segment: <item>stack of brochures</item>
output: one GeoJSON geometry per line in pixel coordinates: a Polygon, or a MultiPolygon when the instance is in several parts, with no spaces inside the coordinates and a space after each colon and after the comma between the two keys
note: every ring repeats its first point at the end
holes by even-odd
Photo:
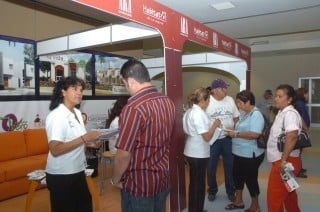
{"type": "Polygon", "coordinates": [[[40,180],[44,178],[45,178],[46,174],[45,175],[45,170],[37,170],[33,171],[27,174],[29,180],[40,180]]]}

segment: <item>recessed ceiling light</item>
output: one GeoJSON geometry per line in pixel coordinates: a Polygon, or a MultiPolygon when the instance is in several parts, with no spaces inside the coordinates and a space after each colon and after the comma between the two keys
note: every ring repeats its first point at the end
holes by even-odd
{"type": "Polygon", "coordinates": [[[230,9],[235,7],[231,2],[225,1],[227,2],[215,3],[211,4],[211,7],[215,8],[217,10],[221,10],[230,9]]]}

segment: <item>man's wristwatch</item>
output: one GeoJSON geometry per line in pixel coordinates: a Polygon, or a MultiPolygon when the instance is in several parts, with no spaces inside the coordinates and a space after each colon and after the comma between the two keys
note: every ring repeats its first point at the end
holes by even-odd
{"type": "Polygon", "coordinates": [[[115,185],[119,184],[119,180],[118,182],[114,182],[112,177],[110,180],[110,184],[114,186],[115,185]]]}

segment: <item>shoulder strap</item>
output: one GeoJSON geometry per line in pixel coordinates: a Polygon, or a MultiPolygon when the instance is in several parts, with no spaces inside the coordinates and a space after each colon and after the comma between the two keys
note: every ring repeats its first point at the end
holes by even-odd
{"type": "MultiPolygon", "coordinates": [[[[285,130],[284,125],[285,117],[286,113],[290,111],[291,111],[297,114],[299,118],[300,116],[300,114],[295,110],[287,110],[285,113],[283,120],[282,129],[283,133],[285,130]]],[[[302,125],[299,121],[299,125],[300,131],[302,129],[302,125]]]]}

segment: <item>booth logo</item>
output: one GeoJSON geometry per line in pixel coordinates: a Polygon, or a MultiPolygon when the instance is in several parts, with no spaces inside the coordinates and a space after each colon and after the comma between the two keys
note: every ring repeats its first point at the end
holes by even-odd
{"type": "Polygon", "coordinates": [[[119,0],[119,10],[118,12],[127,16],[131,17],[132,15],[132,0],[119,0]]]}
{"type": "Polygon", "coordinates": [[[248,58],[249,54],[248,50],[242,49],[240,49],[241,55],[247,58],[248,58]]]}
{"type": "Polygon", "coordinates": [[[235,55],[239,55],[239,48],[238,43],[235,43],[235,55]]]}
{"type": "Polygon", "coordinates": [[[219,45],[218,40],[218,34],[215,32],[213,32],[213,47],[218,48],[219,45]]]}
{"type": "Polygon", "coordinates": [[[185,17],[181,17],[180,20],[180,34],[183,36],[188,37],[188,19],[185,17]]]}
{"type": "Polygon", "coordinates": [[[157,11],[157,10],[152,8],[145,5],[144,4],[142,9],[144,14],[148,16],[148,20],[156,22],[160,24],[165,24],[163,23],[167,22],[167,13],[164,11],[157,11]]]}
{"type": "Polygon", "coordinates": [[[222,40],[222,44],[223,48],[229,51],[232,49],[232,43],[229,41],[222,40]]]}
{"type": "Polygon", "coordinates": [[[194,35],[198,38],[202,40],[207,41],[208,39],[208,32],[207,30],[203,31],[202,30],[195,27],[194,28],[194,35]]]}

